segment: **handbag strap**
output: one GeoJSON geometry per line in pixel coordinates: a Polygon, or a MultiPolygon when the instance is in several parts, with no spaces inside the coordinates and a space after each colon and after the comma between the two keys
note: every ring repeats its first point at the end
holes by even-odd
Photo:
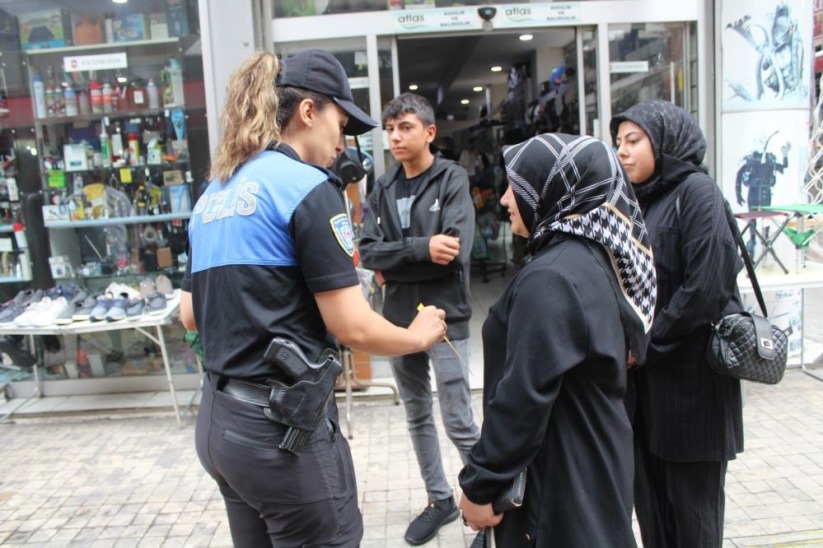
{"type": "Polygon", "coordinates": [[[755,273],[755,269],[739,229],[728,201],[724,199],[724,209],[728,223],[743,258],[752,287],[764,317],[768,317],[768,315],[764,299],[755,273]]]}

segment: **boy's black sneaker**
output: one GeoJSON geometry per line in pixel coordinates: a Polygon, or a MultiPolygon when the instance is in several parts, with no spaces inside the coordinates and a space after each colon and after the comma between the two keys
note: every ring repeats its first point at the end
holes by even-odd
{"type": "Polygon", "coordinates": [[[452,496],[447,499],[438,501],[433,501],[418,517],[413,520],[408,528],[404,537],[407,543],[415,546],[423,544],[435,537],[440,527],[455,520],[459,515],[459,511],[452,496]]]}

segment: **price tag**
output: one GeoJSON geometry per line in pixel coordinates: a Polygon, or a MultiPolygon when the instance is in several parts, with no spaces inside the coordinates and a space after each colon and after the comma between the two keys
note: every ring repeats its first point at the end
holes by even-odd
{"type": "Polygon", "coordinates": [[[121,168],[119,172],[120,174],[120,181],[124,184],[132,183],[132,174],[130,168],[121,168]]]}

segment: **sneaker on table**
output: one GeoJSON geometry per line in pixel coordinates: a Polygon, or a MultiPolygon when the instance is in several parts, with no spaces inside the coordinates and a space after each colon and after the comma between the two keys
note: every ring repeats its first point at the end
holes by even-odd
{"type": "Polygon", "coordinates": [[[154,281],[150,278],[146,277],[140,282],[139,287],[139,291],[141,299],[148,299],[156,290],[154,281]]]}
{"type": "Polygon", "coordinates": [[[25,289],[18,292],[14,298],[6,303],[0,311],[0,325],[16,325],[15,320],[25,311],[29,304],[39,301],[43,295],[42,290],[29,289],[25,289]]]}
{"type": "Polygon", "coordinates": [[[118,296],[125,293],[128,298],[136,298],[140,296],[140,292],[136,289],[130,286],[117,282],[111,282],[104,292],[113,296],[118,296]]]}
{"type": "Polygon", "coordinates": [[[96,322],[105,320],[107,314],[113,303],[113,297],[109,294],[97,296],[95,307],[89,312],[89,320],[96,322]]]}
{"type": "Polygon", "coordinates": [[[78,288],[73,297],[65,308],[55,319],[55,323],[58,325],[67,325],[72,323],[76,319],[74,318],[81,306],[89,297],[89,293],[87,289],[83,288],[78,288]]]}
{"type": "Polygon", "coordinates": [[[149,297],[147,301],[145,310],[148,314],[155,315],[159,315],[165,313],[167,304],[166,297],[162,294],[157,291],[149,297]]]}
{"type": "Polygon", "coordinates": [[[126,306],[129,300],[129,298],[125,292],[112,299],[111,305],[105,316],[105,319],[110,322],[119,321],[126,318],[126,306]]]}
{"type": "Polygon", "coordinates": [[[34,327],[34,321],[41,312],[51,307],[52,301],[52,297],[44,296],[38,301],[30,303],[20,315],[15,318],[14,323],[19,327],[34,327]]]}
{"type": "Polygon", "coordinates": [[[86,321],[90,319],[91,312],[93,311],[97,304],[97,299],[102,295],[96,294],[91,294],[85,298],[82,302],[74,302],[74,309],[71,317],[72,321],[86,321]]]}
{"type": "Polygon", "coordinates": [[[167,276],[163,274],[159,274],[154,280],[154,284],[157,292],[158,292],[165,296],[167,299],[172,297],[173,293],[173,288],[171,280],[167,276]]]}
{"type": "Polygon", "coordinates": [[[136,299],[130,299],[126,305],[125,309],[126,315],[126,319],[130,321],[138,320],[142,318],[146,303],[143,298],[138,298],[136,299]]]}
{"type": "Polygon", "coordinates": [[[54,325],[57,317],[61,315],[70,305],[65,296],[60,296],[49,300],[51,302],[47,306],[43,306],[31,318],[30,324],[35,327],[44,327],[54,325]]]}

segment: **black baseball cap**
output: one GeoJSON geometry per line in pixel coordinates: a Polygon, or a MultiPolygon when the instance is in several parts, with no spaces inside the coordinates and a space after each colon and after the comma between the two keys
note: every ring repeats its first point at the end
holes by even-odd
{"type": "Polygon", "coordinates": [[[285,60],[281,64],[281,70],[276,79],[276,86],[289,86],[309,90],[330,97],[350,116],[343,132],[347,135],[360,135],[380,125],[356,105],[355,105],[344,67],[333,55],[321,50],[309,49],[285,60]]]}

